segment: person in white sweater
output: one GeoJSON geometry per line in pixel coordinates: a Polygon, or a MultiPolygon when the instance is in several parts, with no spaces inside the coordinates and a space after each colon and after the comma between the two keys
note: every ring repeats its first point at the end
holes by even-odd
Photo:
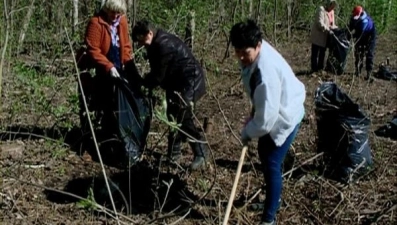
{"type": "Polygon", "coordinates": [[[258,138],[258,154],[260,158],[263,170],[266,186],[266,199],[264,205],[264,210],[260,225],[272,225],[276,224],[275,220],[281,198],[282,188],[282,164],[287,153],[298,131],[300,123],[304,116],[305,111],[304,104],[306,93],[304,84],[298,80],[291,68],[282,55],[267,42],[263,38],[260,29],[256,23],[250,20],[235,24],[230,31],[230,40],[240,64],[241,70],[241,74],[244,88],[251,101],[253,107],[250,117],[246,120],[245,125],[241,133],[241,138],[244,144],[255,138],[258,138]]]}

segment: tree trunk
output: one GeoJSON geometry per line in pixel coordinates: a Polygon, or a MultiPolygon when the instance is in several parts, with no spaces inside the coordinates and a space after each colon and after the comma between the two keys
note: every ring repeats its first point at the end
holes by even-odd
{"type": "Polygon", "coordinates": [[[259,25],[260,23],[260,14],[262,6],[261,2],[262,4],[262,1],[260,0],[258,0],[258,3],[256,13],[256,21],[259,25]]]}
{"type": "Polygon", "coordinates": [[[133,8],[133,14],[132,21],[132,25],[135,26],[136,22],[137,7],[137,0],[132,0],[133,8]]]}
{"type": "Polygon", "coordinates": [[[274,0],[274,13],[273,17],[274,21],[273,26],[274,24],[273,28],[274,44],[277,45],[277,34],[276,36],[277,28],[277,6],[278,8],[277,4],[277,0],[274,0]]]}
{"type": "Polygon", "coordinates": [[[23,23],[22,27],[18,41],[17,50],[17,54],[19,54],[23,45],[24,40],[30,23],[33,12],[35,7],[34,6],[35,0],[32,0],[29,8],[23,23]]]}
{"type": "Polygon", "coordinates": [[[292,8],[293,0],[288,0],[287,3],[287,30],[288,28],[287,32],[287,36],[289,40],[291,37],[291,26],[292,14],[291,16],[292,12],[292,8]]]}
{"type": "MultiPolygon", "coordinates": [[[[76,33],[76,29],[78,24],[79,4],[79,0],[73,0],[73,25],[72,34],[74,35],[76,33]]],[[[34,2],[34,1],[35,0],[31,1],[34,2]]]]}
{"type": "Polygon", "coordinates": [[[244,4],[244,0],[240,0],[241,12],[241,16],[240,20],[244,18],[245,16],[244,4]]]}
{"type": "Polygon", "coordinates": [[[249,0],[249,16],[252,20],[253,16],[253,0],[249,0]]]}
{"type": "Polygon", "coordinates": [[[4,0],[3,6],[4,10],[5,20],[6,25],[5,30],[5,38],[4,45],[2,48],[2,52],[0,60],[0,108],[2,105],[2,100],[1,96],[2,86],[2,79],[4,67],[4,60],[6,55],[10,29],[9,13],[7,9],[7,2],[8,1],[4,0]]]}

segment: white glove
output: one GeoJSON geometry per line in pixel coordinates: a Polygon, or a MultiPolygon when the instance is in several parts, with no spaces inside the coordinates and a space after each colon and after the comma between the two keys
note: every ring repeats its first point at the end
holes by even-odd
{"type": "Polygon", "coordinates": [[[110,71],[110,75],[114,78],[120,78],[120,76],[116,68],[114,67],[112,67],[110,71]]]}

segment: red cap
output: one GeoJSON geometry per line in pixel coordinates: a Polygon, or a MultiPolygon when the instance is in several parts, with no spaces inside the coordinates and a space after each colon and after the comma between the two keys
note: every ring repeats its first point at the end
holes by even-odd
{"type": "Polygon", "coordinates": [[[355,6],[352,12],[353,17],[356,21],[358,19],[363,11],[363,8],[360,6],[355,6]]]}

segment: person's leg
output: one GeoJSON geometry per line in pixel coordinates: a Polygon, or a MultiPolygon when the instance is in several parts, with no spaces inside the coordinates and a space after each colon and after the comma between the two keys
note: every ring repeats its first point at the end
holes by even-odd
{"type": "MultiPolygon", "coordinates": [[[[175,129],[171,128],[170,127],[170,131],[168,135],[168,147],[167,152],[169,159],[173,160],[177,160],[180,158],[181,154],[181,146],[183,139],[179,131],[175,129]]],[[[177,104],[174,102],[175,100],[173,95],[169,93],[166,94],[167,104],[167,117],[169,121],[174,121],[178,124],[181,122],[176,120],[178,119],[180,113],[181,113],[179,108],[177,104]]]]}
{"type": "Polygon", "coordinates": [[[354,51],[355,63],[355,75],[358,76],[361,74],[363,66],[363,62],[365,50],[364,44],[363,46],[360,42],[358,42],[355,47],[354,51]]]}
{"type": "Polygon", "coordinates": [[[189,140],[189,144],[193,152],[194,156],[193,162],[191,163],[190,167],[193,171],[199,168],[205,164],[205,161],[207,157],[207,153],[206,144],[202,143],[204,140],[201,133],[200,129],[196,126],[194,122],[195,118],[194,117],[194,113],[192,109],[192,107],[187,107],[186,109],[185,107],[183,118],[181,119],[182,123],[181,129],[188,134],[187,140],[188,139],[196,139],[194,140],[189,140]]]}
{"type": "Polygon", "coordinates": [[[292,133],[288,137],[282,146],[278,147],[274,144],[274,142],[269,135],[264,136],[259,139],[258,144],[258,153],[262,164],[262,168],[264,175],[266,185],[265,189],[266,193],[266,196],[262,218],[262,222],[267,222],[269,223],[274,221],[276,216],[277,211],[279,206],[279,201],[281,197],[282,191],[282,165],[285,157],[296,135],[300,125],[297,125],[292,133]]]}
{"type": "Polygon", "coordinates": [[[373,64],[374,54],[376,42],[376,32],[374,31],[369,38],[367,45],[366,58],[366,62],[367,78],[370,78],[371,75],[373,70],[373,64]]]}
{"type": "Polygon", "coordinates": [[[318,70],[318,58],[319,50],[319,46],[318,46],[314,44],[312,44],[311,49],[311,72],[317,72],[318,70]]]}
{"type": "Polygon", "coordinates": [[[323,70],[324,68],[325,56],[326,48],[324,47],[319,47],[318,65],[318,69],[317,67],[318,70],[323,70]]]}

